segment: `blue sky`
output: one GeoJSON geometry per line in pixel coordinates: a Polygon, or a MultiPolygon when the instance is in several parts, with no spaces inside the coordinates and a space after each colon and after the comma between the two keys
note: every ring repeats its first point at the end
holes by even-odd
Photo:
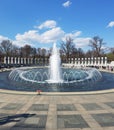
{"type": "Polygon", "coordinates": [[[47,48],[52,46],[52,43],[57,42],[58,44],[68,36],[72,37],[77,48],[81,47],[81,48],[85,50],[89,49],[88,47],[89,41],[92,37],[97,36],[103,38],[106,43],[105,47],[114,47],[114,0],[0,0],[0,41],[7,39],[11,40],[15,45],[22,46],[26,44],[30,44],[31,46],[38,47],[42,47],[47,48]]]}

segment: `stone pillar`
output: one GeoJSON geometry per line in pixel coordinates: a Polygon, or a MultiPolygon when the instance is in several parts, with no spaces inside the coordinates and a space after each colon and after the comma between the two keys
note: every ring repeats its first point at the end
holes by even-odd
{"type": "Polygon", "coordinates": [[[91,57],[91,65],[93,66],[94,65],[93,61],[93,57],[91,57]]]}
{"type": "Polygon", "coordinates": [[[31,63],[31,61],[29,57],[28,59],[28,65],[32,64],[31,63]]]}
{"type": "Polygon", "coordinates": [[[88,66],[90,66],[90,58],[88,58],[88,66]]]}
{"type": "Polygon", "coordinates": [[[16,60],[17,60],[16,56],[14,59],[14,64],[18,63],[17,62],[16,60]]]}
{"type": "Polygon", "coordinates": [[[37,64],[39,64],[39,58],[37,58],[37,64]]]}
{"type": "Polygon", "coordinates": [[[75,58],[75,66],[76,66],[78,62],[77,63],[77,58],[75,58]]]}
{"type": "Polygon", "coordinates": [[[105,57],[105,62],[104,63],[106,67],[107,64],[107,57],[105,57]]]}
{"type": "Polygon", "coordinates": [[[84,62],[85,66],[87,66],[87,58],[85,58],[84,60],[85,64],[84,62]]]}
{"type": "Polygon", "coordinates": [[[13,57],[11,57],[11,64],[13,64],[13,57]]]}
{"type": "Polygon", "coordinates": [[[15,57],[13,57],[13,66],[15,63],[15,57]]]}
{"type": "Polygon", "coordinates": [[[73,58],[71,58],[71,64],[73,64],[73,58]]]}
{"type": "Polygon", "coordinates": [[[84,67],[86,63],[85,61],[85,58],[83,58],[83,63],[84,67]]]}
{"type": "Polygon", "coordinates": [[[37,59],[35,57],[34,63],[37,64],[37,59]]]}
{"type": "Polygon", "coordinates": [[[30,64],[30,60],[29,59],[31,58],[27,58],[27,60],[28,66],[30,64]]]}
{"type": "Polygon", "coordinates": [[[101,65],[100,58],[99,56],[98,58],[98,66],[100,66],[101,65]]]}
{"type": "Polygon", "coordinates": [[[13,66],[15,63],[15,57],[13,57],[13,66]]]}
{"type": "Polygon", "coordinates": [[[10,59],[9,58],[10,61],[10,65],[11,63],[11,56],[10,59]]]}
{"type": "Polygon", "coordinates": [[[26,58],[24,58],[24,64],[26,64],[26,58]]]}
{"type": "Polygon", "coordinates": [[[85,59],[81,58],[81,64],[83,67],[84,63],[83,62],[84,60],[85,59]]]}
{"type": "Polygon", "coordinates": [[[31,58],[31,64],[33,64],[33,58],[31,58]]]}
{"type": "Polygon", "coordinates": [[[94,59],[94,65],[95,67],[97,63],[96,62],[96,56],[94,59]]]}
{"type": "Polygon", "coordinates": [[[83,66],[85,66],[85,58],[83,58],[83,66]]]}
{"type": "Polygon", "coordinates": [[[80,58],[78,58],[78,66],[80,66],[80,58]]]}
{"type": "Polygon", "coordinates": [[[102,66],[104,62],[103,61],[103,57],[101,57],[101,64],[102,66]]]}
{"type": "Polygon", "coordinates": [[[21,58],[21,64],[23,64],[23,58],[21,58]]]}
{"type": "Polygon", "coordinates": [[[87,67],[88,65],[88,58],[85,58],[85,63],[87,67]]]}
{"type": "Polygon", "coordinates": [[[17,64],[20,64],[20,57],[18,57],[18,60],[17,64]]]}

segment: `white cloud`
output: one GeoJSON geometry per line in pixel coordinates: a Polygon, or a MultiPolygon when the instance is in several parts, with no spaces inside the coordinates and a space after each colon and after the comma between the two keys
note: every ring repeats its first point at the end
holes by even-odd
{"type": "Polygon", "coordinates": [[[8,37],[3,37],[5,36],[0,35],[0,42],[2,42],[4,40],[8,40],[8,37]]]}
{"type": "Polygon", "coordinates": [[[38,25],[38,29],[48,28],[52,28],[56,27],[56,23],[57,25],[56,21],[52,20],[48,20],[44,22],[39,26],[38,25]]]}
{"type": "Polygon", "coordinates": [[[76,38],[75,37],[74,42],[77,48],[83,48],[88,46],[89,45],[89,41],[92,39],[89,37],[83,38],[79,37],[81,38],[76,38]]]}
{"type": "Polygon", "coordinates": [[[38,41],[39,41],[40,37],[37,30],[28,30],[30,31],[23,33],[25,34],[17,34],[15,37],[16,40],[13,42],[14,44],[20,46],[25,46],[23,45],[28,44],[34,46],[34,43],[38,41]]]}
{"type": "Polygon", "coordinates": [[[80,36],[82,32],[80,31],[76,31],[74,34],[75,38],[76,37],[80,36]]]}
{"type": "Polygon", "coordinates": [[[42,34],[41,35],[41,42],[44,43],[49,43],[56,42],[56,41],[61,39],[64,35],[65,32],[59,27],[55,27],[57,28],[52,28],[51,30],[47,31],[42,34]]]}
{"type": "Polygon", "coordinates": [[[76,31],[72,33],[69,33],[65,34],[65,35],[62,40],[65,41],[67,36],[68,38],[69,36],[73,39],[74,45],[75,43],[76,48],[84,48],[88,46],[89,44],[89,42],[91,38],[90,37],[86,37],[84,38],[80,36],[82,33],[81,31],[76,31]]]}
{"type": "Polygon", "coordinates": [[[66,1],[66,2],[62,4],[62,6],[67,7],[69,7],[72,3],[70,1],[66,1]]]}
{"type": "Polygon", "coordinates": [[[22,46],[26,44],[32,45],[33,46],[37,46],[39,43],[44,44],[53,43],[57,41],[63,40],[64,42],[66,39],[66,37],[70,36],[73,40],[74,44],[75,42],[76,47],[83,47],[88,45],[90,38],[79,38],[79,36],[80,36],[82,32],[80,31],[76,31],[72,33],[65,33],[60,27],[57,27],[53,28],[49,30],[42,33],[40,33],[36,30],[28,30],[30,31],[23,33],[25,34],[17,34],[15,38],[17,39],[14,41],[14,45],[15,44],[19,46],[22,46]]]}
{"type": "Polygon", "coordinates": [[[37,36],[38,32],[37,34],[38,31],[34,30],[28,30],[30,31],[23,33],[25,34],[20,35],[22,34],[17,34],[16,36],[16,40],[24,40],[22,41],[29,39],[27,40],[31,39],[29,40],[34,40],[38,38],[38,34],[37,36]]]}
{"type": "MultiPolygon", "coordinates": [[[[67,39],[65,38],[69,36],[73,39],[74,45],[75,43],[76,48],[84,48],[88,46],[89,44],[89,42],[91,38],[87,37],[81,37],[82,32],[77,30],[78,31],[74,31],[70,33],[67,33],[58,26],[56,25],[56,21],[52,20],[51,21],[47,20],[48,21],[44,22],[39,26],[38,26],[39,28],[33,30],[29,30],[23,33],[24,34],[19,34],[19,33],[15,36],[15,40],[13,40],[13,44],[14,44],[20,47],[26,45],[24,44],[28,44],[34,47],[47,46],[47,47],[52,43],[63,40],[64,41],[67,39]],[[48,28],[48,30],[44,30],[44,28],[48,28]]],[[[0,35],[0,41],[5,40],[3,39],[7,39],[9,38],[0,35]]]]}
{"type": "Polygon", "coordinates": [[[14,41],[14,45],[15,44],[19,46],[22,46],[26,44],[28,44],[36,46],[39,44],[37,43],[43,43],[41,44],[50,43],[56,42],[56,41],[61,39],[64,35],[65,32],[59,27],[54,27],[56,28],[53,28],[49,30],[42,33],[40,33],[36,30],[28,30],[30,31],[23,33],[25,34],[17,34],[15,38],[17,39],[14,41]]]}
{"type": "Polygon", "coordinates": [[[114,27],[114,21],[111,21],[108,25],[107,27],[114,27]]]}
{"type": "Polygon", "coordinates": [[[69,36],[73,38],[74,39],[79,36],[80,36],[82,32],[80,31],[76,31],[72,33],[68,33],[64,36],[66,37],[70,37],[69,36]]]}

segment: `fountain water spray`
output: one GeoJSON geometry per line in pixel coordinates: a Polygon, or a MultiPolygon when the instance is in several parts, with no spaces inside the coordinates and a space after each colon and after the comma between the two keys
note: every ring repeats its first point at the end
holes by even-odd
{"type": "Polygon", "coordinates": [[[61,72],[62,74],[61,67],[61,60],[59,51],[56,46],[56,43],[53,44],[52,54],[50,58],[50,67],[49,69],[50,79],[46,81],[48,82],[53,83],[59,83],[63,82],[62,76],[61,72]]]}

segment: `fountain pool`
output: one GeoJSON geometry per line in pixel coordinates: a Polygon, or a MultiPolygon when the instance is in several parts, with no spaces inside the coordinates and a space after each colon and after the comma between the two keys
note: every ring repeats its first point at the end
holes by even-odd
{"type": "Polygon", "coordinates": [[[20,68],[12,70],[10,73],[8,71],[4,76],[6,77],[1,81],[0,88],[4,86],[5,88],[10,89],[25,91],[35,91],[39,89],[46,92],[47,91],[54,92],[54,91],[58,92],[58,91],[62,92],[86,91],[91,91],[95,90],[104,89],[104,85],[106,85],[103,77],[104,77],[97,69],[93,68],[62,68],[61,64],[61,60],[60,55],[55,43],[54,43],[52,51],[52,54],[50,58],[50,63],[49,67],[38,67],[34,68],[28,67],[24,68],[20,68]],[[7,78],[6,76],[7,74],[7,78]]]}
{"type": "Polygon", "coordinates": [[[64,79],[67,80],[62,83],[50,83],[45,81],[41,81],[42,79],[43,78],[46,80],[47,80],[48,68],[44,68],[44,67],[42,68],[24,68],[16,69],[12,71],[2,72],[0,72],[0,89],[4,89],[22,91],[29,91],[34,92],[39,89],[43,91],[44,92],[75,92],[90,91],[103,90],[110,89],[114,88],[114,75],[113,73],[101,72],[100,79],[98,79],[98,77],[96,73],[96,69],[94,70],[90,68],[84,69],[62,68],[62,74],[64,74],[64,79]],[[96,75],[95,77],[91,79],[90,76],[88,76],[90,73],[94,73],[96,75]],[[32,81],[34,73],[37,73],[39,76],[33,79],[35,80],[34,82],[32,81]],[[9,76],[12,72],[13,76],[9,78],[9,76]],[[83,71],[87,73],[82,76],[83,71]],[[25,79],[24,79],[21,77],[19,77],[23,75],[25,79]],[[75,77],[75,74],[77,75],[81,75],[76,77],[75,77]],[[29,75],[29,74],[32,70],[32,73],[29,75]],[[25,76],[30,75],[28,77],[28,78],[25,76]],[[70,76],[74,76],[74,77],[73,77],[70,76]],[[46,73],[47,71],[47,75],[46,73]],[[67,76],[66,74],[67,72],[67,76]],[[101,76],[102,74],[102,78],[101,76]],[[83,79],[81,78],[83,77],[83,79]],[[31,81],[30,79],[31,77],[31,81]],[[92,72],[93,71],[95,72],[92,72]],[[42,76],[43,74],[43,77],[42,76]],[[39,77],[39,80],[38,78],[39,77]],[[75,78],[77,79],[74,79],[75,78]]]}
{"type": "Polygon", "coordinates": [[[61,60],[58,48],[56,47],[56,43],[53,44],[52,54],[50,57],[50,61],[49,68],[41,68],[31,69],[27,68],[23,69],[16,69],[12,71],[9,75],[9,80],[13,82],[22,83],[30,84],[33,86],[41,86],[41,89],[45,88],[47,85],[48,89],[51,88],[51,90],[58,91],[58,89],[64,88],[64,86],[69,87],[75,86],[81,87],[85,85],[86,86],[91,85],[100,80],[102,76],[100,72],[96,69],[63,69],[61,66],[61,60]]]}

